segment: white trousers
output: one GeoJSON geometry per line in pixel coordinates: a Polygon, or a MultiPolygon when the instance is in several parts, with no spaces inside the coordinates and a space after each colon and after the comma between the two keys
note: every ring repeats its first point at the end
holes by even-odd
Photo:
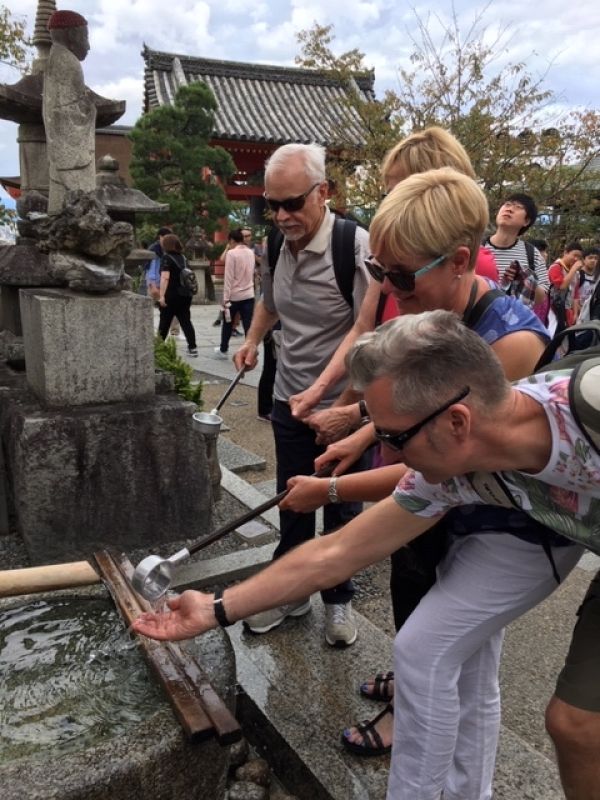
{"type": "MultiPolygon", "coordinates": [[[[456,538],[438,570],[438,580],[397,634],[394,646],[394,737],[387,800],[439,800],[442,789],[444,800],[490,800],[500,721],[500,699],[498,673],[504,626],[547,597],[557,586],[549,560],[541,547],[503,533],[482,533],[456,538]]],[[[552,548],[558,573],[563,579],[577,563],[583,551],[581,546],[552,548]]]]}

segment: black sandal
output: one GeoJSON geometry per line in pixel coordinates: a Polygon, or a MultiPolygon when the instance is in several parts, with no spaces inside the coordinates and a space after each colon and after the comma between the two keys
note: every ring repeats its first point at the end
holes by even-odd
{"type": "Polygon", "coordinates": [[[384,709],[376,716],[370,720],[365,720],[359,723],[355,727],[364,739],[361,744],[350,741],[347,737],[350,733],[350,729],[345,729],[342,735],[341,740],[344,747],[355,755],[366,757],[371,757],[383,755],[390,753],[392,745],[385,746],[379,734],[375,729],[375,725],[387,714],[393,714],[394,706],[388,703],[384,709]]]}
{"type": "Polygon", "coordinates": [[[363,683],[359,688],[360,694],[368,699],[376,701],[389,702],[393,697],[393,692],[389,684],[394,680],[394,671],[389,671],[386,673],[380,672],[375,675],[372,684],[363,683]]]}

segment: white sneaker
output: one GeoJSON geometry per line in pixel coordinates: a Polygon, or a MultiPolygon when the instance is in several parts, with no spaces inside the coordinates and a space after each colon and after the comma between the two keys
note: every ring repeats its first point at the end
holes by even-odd
{"type": "Polygon", "coordinates": [[[325,626],[325,636],[327,643],[333,647],[343,648],[351,645],[357,640],[357,630],[353,615],[351,602],[343,604],[324,604],[326,621],[325,626]]]}
{"type": "Polygon", "coordinates": [[[217,359],[226,360],[228,359],[228,354],[222,352],[219,346],[218,346],[214,348],[214,354],[216,355],[212,356],[217,359]]]}
{"type": "Polygon", "coordinates": [[[303,600],[252,615],[244,620],[244,627],[256,634],[265,633],[278,626],[288,617],[299,617],[304,615],[310,611],[311,605],[310,596],[307,600],[303,600]]]}

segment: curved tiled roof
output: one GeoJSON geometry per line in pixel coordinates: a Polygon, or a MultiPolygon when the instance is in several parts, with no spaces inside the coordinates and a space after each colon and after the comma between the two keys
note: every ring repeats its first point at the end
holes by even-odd
{"type": "Polygon", "coordinates": [[[145,111],[171,103],[177,91],[182,85],[202,79],[216,96],[217,108],[213,136],[218,139],[282,144],[292,142],[307,143],[316,142],[329,147],[341,142],[359,145],[365,142],[358,113],[345,101],[350,91],[357,91],[364,100],[374,100],[374,72],[355,74],[351,86],[313,70],[199,58],[156,51],[145,47],[142,53],[145,63],[145,111]]]}

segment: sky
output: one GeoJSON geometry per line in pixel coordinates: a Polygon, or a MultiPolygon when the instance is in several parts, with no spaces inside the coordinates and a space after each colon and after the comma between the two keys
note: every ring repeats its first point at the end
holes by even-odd
{"type": "MultiPolygon", "coordinates": [[[[87,84],[101,95],[127,101],[127,112],[118,124],[133,124],[140,114],[143,100],[143,44],[157,50],[227,60],[292,65],[300,49],[295,35],[316,23],[335,26],[334,51],[340,53],[357,46],[365,55],[366,65],[375,69],[377,94],[389,89],[402,92],[398,69],[410,65],[411,37],[416,35],[416,15],[429,22],[428,27],[434,41],[455,10],[460,30],[466,32],[479,14],[488,37],[495,42],[498,32],[506,29],[496,62],[498,70],[508,63],[523,61],[533,76],[545,75],[544,86],[553,91],[557,108],[586,107],[600,109],[600,84],[598,80],[600,55],[600,3],[596,0],[527,2],[512,0],[492,0],[486,4],[467,0],[430,0],[426,3],[392,0],[273,0],[178,0],[168,5],[162,0],[70,0],[56,5],[82,13],[89,22],[91,50],[83,66],[87,84]]],[[[19,174],[16,124],[0,121],[0,175],[19,174]]],[[[26,19],[30,33],[35,19],[37,0],[0,0],[17,17],[26,19]]],[[[0,67],[0,82],[13,83],[20,77],[15,70],[0,67]]],[[[0,200],[6,201],[6,195],[0,191],[0,200]]]]}

